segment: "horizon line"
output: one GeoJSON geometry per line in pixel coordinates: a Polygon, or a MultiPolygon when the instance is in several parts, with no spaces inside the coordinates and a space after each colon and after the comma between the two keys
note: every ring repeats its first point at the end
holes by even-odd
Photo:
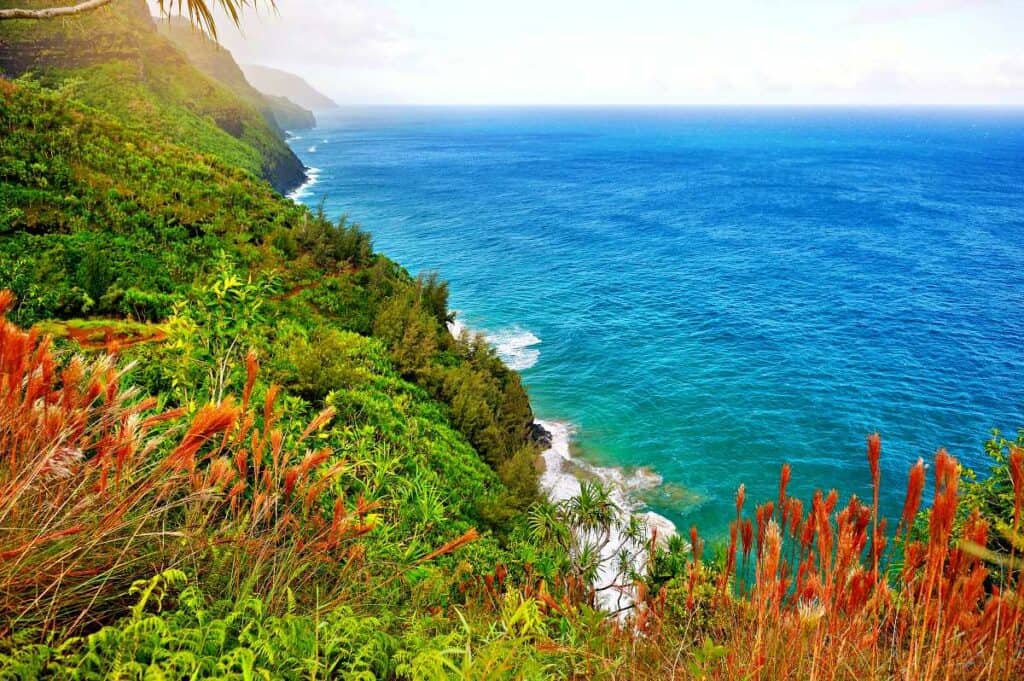
{"type": "MultiPolygon", "coordinates": [[[[1024,113],[1024,103],[1005,104],[999,103],[910,103],[906,104],[884,103],[879,104],[869,103],[482,103],[464,102],[442,103],[392,102],[351,102],[338,104],[337,109],[354,108],[404,108],[519,109],[712,109],[772,109],[783,110],[806,109],[835,109],[900,110],[992,110],[1024,113]]],[[[317,110],[322,113],[328,113],[336,108],[317,110]]]]}

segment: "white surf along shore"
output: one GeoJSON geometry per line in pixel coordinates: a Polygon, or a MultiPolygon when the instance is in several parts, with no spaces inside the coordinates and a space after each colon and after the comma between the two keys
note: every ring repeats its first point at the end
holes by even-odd
{"type": "Polygon", "coordinates": [[[313,167],[307,167],[306,170],[307,181],[285,196],[297,203],[298,203],[309,194],[311,189],[318,181],[320,173],[320,169],[313,167]]]}
{"type": "MultiPolygon", "coordinates": [[[[576,427],[569,423],[538,419],[534,422],[550,434],[552,445],[541,454],[544,467],[540,480],[541,488],[552,502],[562,502],[579,494],[582,480],[598,480],[607,487],[624,523],[636,515],[646,524],[648,541],[656,536],[658,543],[663,542],[676,533],[676,527],[668,518],[644,509],[644,505],[636,496],[640,492],[658,487],[664,482],[661,476],[647,468],[632,469],[598,466],[572,455],[572,442],[576,427]]],[[[539,359],[541,339],[530,332],[516,326],[493,333],[484,332],[485,337],[509,368],[519,371],[533,367],[539,359]]],[[[624,544],[624,538],[615,531],[602,554],[603,568],[596,581],[603,586],[613,582],[617,572],[615,550],[624,544]]],[[[599,592],[599,602],[605,609],[615,610],[631,602],[630,596],[614,589],[599,592]]],[[[450,333],[457,338],[468,328],[459,319],[448,324],[450,333]]],[[[634,566],[639,573],[646,567],[647,551],[639,551],[634,566]]]]}
{"type": "MultiPolygon", "coordinates": [[[[286,198],[290,199],[297,203],[301,203],[302,199],[309,195],[311,188],[319,181],[320,169],[315,167],[305,167],[306,181],[292,191],[286,194],[286,198]]],[[[295,148],[295,143],[303,139],[303,137],[287,130],[284,133],[285,142],[294,150],[295,148]]],[[[318,150],[315,144],[307,152],[314,153],[318,150]]],[[[328,143],[325,138],[323,143],[328,143]]]]}

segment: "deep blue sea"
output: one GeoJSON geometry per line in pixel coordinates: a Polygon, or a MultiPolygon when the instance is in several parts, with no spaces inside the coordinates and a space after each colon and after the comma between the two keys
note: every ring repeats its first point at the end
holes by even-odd
{"type": "Polygon", "coordinates": [[[897,515],[909,465],[943,445],[967,464],[984,465],[982,444],[993,427],[1012,432],[1024,425],[1024,113],[988,110],[692,109],[424,109],[341,110],[292,140],[294,149],[319,178],[300,198],[334,216],[345,214],[372,232],[376,247],[415,273],[437,269],[451,284],[451,305],[468,326],[487,332],[504,357],[523,374],[539,417],[574,424],[577,455],[602,466],[648,466],[664,483],[641,494],[648,506],[685,529],[695,522],[708,534],[722,533],[733,511],[733,494],[742,481],[754,501],[776,498],[780,463],[793,465],[792,491],[807,496],[818,486],[871,498],[864,437],[876,429],[883,435],[883,503],[890,516],[897,515]]]}

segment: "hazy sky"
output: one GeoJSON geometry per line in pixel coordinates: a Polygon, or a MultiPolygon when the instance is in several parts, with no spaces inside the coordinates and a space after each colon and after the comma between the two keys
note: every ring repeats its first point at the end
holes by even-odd
{"type": "Polygon", "coordinates": [[[247,15],[241,32],[221,20],[221,39],[241,63],[262,63],[298,73],[338,101],[344,103],[492,104],[997,104],[1024,105],[1024,0],[631,0],[624,2],[561,0],[523,0],[501,3],[478,0],[278,0],[277,16],[265,10],[247,15]]]}

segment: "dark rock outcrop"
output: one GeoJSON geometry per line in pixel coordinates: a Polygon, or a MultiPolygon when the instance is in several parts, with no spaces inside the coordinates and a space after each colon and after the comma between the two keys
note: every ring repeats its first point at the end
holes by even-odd
{"type": "Polygon", "coordinates": [[[551,433],[541,425],[535,421],[530,424],[530,431],[529,436],[530,440],[545,449],[552,447],[553,441],[551,433]]]}

